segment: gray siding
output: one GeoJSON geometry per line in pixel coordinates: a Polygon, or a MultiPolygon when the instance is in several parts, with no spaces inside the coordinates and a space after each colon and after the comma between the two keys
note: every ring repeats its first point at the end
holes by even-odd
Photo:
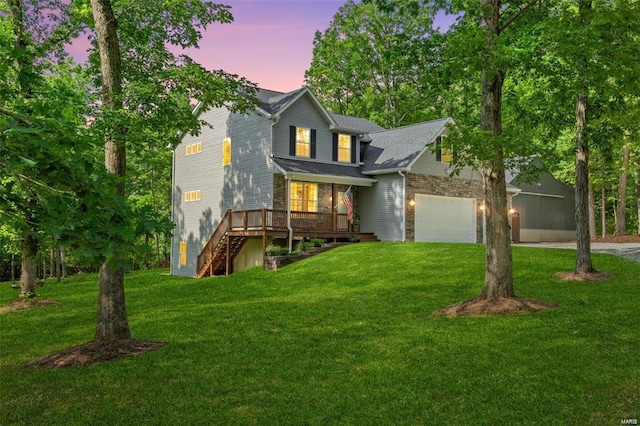
{"type": "MultiPolygon", "coordinates": [[[[303,127],[316,129],[316,158],[308,161],[341,164],[350,164],[348,163],[334,162],[332,158],[332,143],[333,133],[329,128],[329,123],[308,95],[304,95],[283,112],[280,119],[274,128],[274,156],[284,158],[301,158],[289,156],[289,132],[290,126],[303,127]]],[[[357,166],[360,160],[359,144],[356,145],[356,162],[353,166],[357,166]]]]}
{"type": "Polygon", "coordinates": [[[186,135],[174,152],[173,219],[176,226],[173,232],[171,266],[171,274],[189,276],[195,276],[197,256],[228,209],[272,208],[272,167],[269,160],[271,123],[266,117],[257,114],[239,115],[222,108],[218,108],[203,113],[200,117],[213,127],[203,126],[200,136],[186,135]],[[227,137],[231,137],[231,166],[222,166],[223,139],[227,137]],[[180,241],[187,241],[187,265],[179,266],[180,241]],[[197,201],[185,202],[184,192],[201,190],[201,200],[197,201]],[[202,142],[202,152],[186,156],[186,145],[202,142]]]}
{"type": "Polygon", "coordinates": [[[512,198],[513,208],[520,213],[520,226],[524,229],[569,230],[576,230],[575,219],[574,190],[567,185],[555,179],[549,174],[543,174],[537,183],[531,183],[512,181],[512,184],[518,186],[523,192],[512,198]]]}
{"type": "Polygon", "coordinates": [[[358,189],[358,214],[361,220],[361,231],[366,232],[375,232],[379,239],[383,241],[404,241],[403,212],[403,203],[404,199],[403,188],[403,177],[398,174],[376,176],[379,181],[371,187],[363,187],[358,189]]]}
{"type": "MultiPolygon", "coordinates": [[[[452,170],[449,165],[436,160],[436,153],[432,151],[428,148],[415,162],[411,167],[411,171],[412,173],[429,175],[443,177],[449,177],[450,170],[452,170]]],[[[452,176],[458,178],[480,180],[481,178],[480,173],[469,167],[464,167],[458,175],[452,176]]]]}

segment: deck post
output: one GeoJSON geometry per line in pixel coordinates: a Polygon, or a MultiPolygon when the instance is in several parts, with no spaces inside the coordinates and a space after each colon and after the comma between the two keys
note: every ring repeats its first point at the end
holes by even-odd
{"type": "Polygon", "coordinates": [[[226,256],[225,275],[229,275],[230,273],[230,263],[231,265],[230,256],[231,240],[229,234],[227,237],[226,256]]]}
{"type": "Polygon", "coordinates": [[[262,230],[265,231],[266,231],[266,225],[267,211],[266,209],[262,209],[262,230]]]}

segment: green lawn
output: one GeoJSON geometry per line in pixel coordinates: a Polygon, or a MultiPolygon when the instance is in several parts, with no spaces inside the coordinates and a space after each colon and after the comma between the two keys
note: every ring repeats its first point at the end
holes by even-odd
{"type": "MultiPolygon", "coordinates": [[[[518,295],[557,302],[559,309],[519,317],[445,318],[430,315],[436,309],[478,295],[483,281],[484,246],[476,245],[374,243],[342,247],[272,272],[255,269],[230,276],[196,280],[168,276],[166,271],[135,272],[127,277],[127,303],[130,325],[135,338],[169,342],[166,347],[144,355],[90,367],[49,370],[26,370],[24,364],[63,348],[90,341],[94,333],[97,299],[97,279],[94,275],[74,277],[61,284],[49,283],[39,291],[44,298],[60,301],[59,305],[0,315],[0,424],[342,424],[365,425],[396,424],[540,425],[589,424],[619,425],[622,419],[640,419],[640,264],[607,255],[594,255],[596,268],[612,273],[608,282],[566,283],[553,278],[553,273],[573,269],[575,251],[514,247],[514,271],[518,295]]],[[[0,284],[0,305],[18,297],[7,284],[0,284]]]]}

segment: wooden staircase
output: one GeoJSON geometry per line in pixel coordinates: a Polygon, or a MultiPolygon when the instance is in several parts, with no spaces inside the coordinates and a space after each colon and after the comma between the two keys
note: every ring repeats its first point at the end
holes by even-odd
{"type": "Polygon", "coordinates": [[[231,214],[229,210],[225,215],[198,257],[197,262],[197,278],[216,275],[226,275],[232,273],[232,262],[249,238],[243,235],[232,235],[230,226],[231,214]]]}
{"type": "Polygon", "coordinates": [[[354,237],[363,242],[379,241],[375,233],[359,232],[351,231],[345,214],[295,212],[291,212],[291,232],[287,226],[287,211],[282,210],[257,209],[237,211],[228,210],[224,216],[197,258],[196,273],[197,278],[216,275],[227,275],[233,272],[233,261],[240,252],[249,238],[263,237],[263,246],[269,237],[287,238],[292,231],[295,239],[308,238],[323,238],[329,241],[345,241],[354,237]]]}

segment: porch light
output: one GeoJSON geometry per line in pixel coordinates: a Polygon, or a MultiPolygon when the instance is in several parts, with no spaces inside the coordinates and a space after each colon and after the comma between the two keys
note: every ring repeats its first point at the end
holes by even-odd
{"type": "Polygon", "coordinates": [[[483,202],[481,205],[480,203],[479,209],[480,211],[484,211],[485,209],[485,205],[483,202]]]}
{"type": "Polygon", "coordinates": [[[413,198],[409,198],[409,205],[410,207],[414,207],[415,205],[415,200],[413,198]]]}
{"type": "Polygon", "coordinates": [[[513,208],[510,208],[509,210],[509,214],[511,215],[515,213],[517,211],[513,208]]]}

